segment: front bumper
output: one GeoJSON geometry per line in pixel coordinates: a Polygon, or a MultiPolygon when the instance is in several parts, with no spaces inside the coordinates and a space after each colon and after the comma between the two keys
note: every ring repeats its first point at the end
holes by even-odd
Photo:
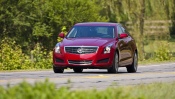
{"type": "Polygon", "coordinates": [[[113,53],[103,54],[96,53],[86,54],[75,54],[65,53],[59,54],[54,52],[53,55],[53,64],[55,67],[62,68],[93,68],[102,69],[106,69],[110,67],[111,67],[112,63],[114,53],[113,55],[113,53]]]}

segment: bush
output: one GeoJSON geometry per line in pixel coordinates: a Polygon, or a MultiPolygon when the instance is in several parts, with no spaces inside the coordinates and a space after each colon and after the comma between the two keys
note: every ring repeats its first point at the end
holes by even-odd
{"type": "Polygon", "coordinates": [[[39,69],[47,69],[51,68],[52,58],[52,52],[47,53],[47,50],[42,48],[42,46],[38,43],[37,43],[34,49],[34,50],[31,51],[31,60],[34,66],[34,68],[39,69]]]}
{"type": "Polygon", "coordinates": [[[175,87],[175,83],[156,83],[144,85],[129,86],[125,87],[121,86],[116,88],[109,88],[102,90],[90,89],[92,90],[70,90],[70,88],[68,87],[62,87],[58,89],[56,88],[55,84],[54,84],[50,82],[47,79],[43,82],[37,82],[33,84],[30,84],[26,82],[25,81],[17,85],[12,87],[8,86],[7,88],[0,87],[0,91],[1,95],[0,94],[0,99],[45,99],[156,99],[174,99],[175,97],[175,93],[174,89],[175,87]]]}
{"type": "Polygon", "coordinates": [[[160,42],[159,47],[155,53],[156,53],[156,60],[161,61],[170,60],[172,57],[172,53],[171,55],[169,44],[167,44],[169,43],[165,44],[162,42],[160,42]]]}
{"type": "Polygon", "coordinates": [[[0,70],[11,70],[28,69],[46,69],[51,68],[52,57],[52,53],[47,53],[47,51],[46,50],[42,51],[43,50],[41,46],[38,44],[37,43],[35,49],[31,51],[31,55],[30,56],[23,53],[21,47],[14,41],[8,38],[4,38],[0,43],[1,47],[0,45],[0,70]]]}
{"type": "MultiPolygon", "coordinates": [[[[33,85],[26,82],[25,81],[21,83],[20,84],[13,87],[9,87],[6,89],[2,88],[1,86],[0,91],[1,94],[0,99],[36,99],[124,99],[129,97],[128,93],[123,93],[123,91],[121,88],[117,89],[111,89],[109,88],[103,91],[98,91],[94,89],[94,90],[75,91],[72,91],[68,88],[70,87],[62,87],[58,89],[57,90],[55,84],[52,83],[47,80],[44,81],[46,82],[37,82],[33,84],[33,85]]],[[[131,98],[129,99],[133,99],[135,98],[131,98]]]]}
{"type": "Polygon", "coordinates": [[[54,97],[56,93],[56,89],[54,84],[53,83],[49,83],[47,79],[45,82],[41,83],[42,82],[37,82],[33,85],[30,84],[24,81],[25,82],[20,83],[20,84],[13,87],[8,87],[8,89],[5,89],[1,87],[0,90],[1,96],[0,94],[0,99],[53,99],[53,95],[54,97]]]}
{"type": "Polygon", "coordinates": [[[22,66],[24,62],[25,58],[25,57],[22,53],[22,51],[20,47],[21,46],[16,45],[16,42],[11,40],[7,38],[5,38],[5,39],[1,41],[0,51],[1,49],[0,57],[1,57],[0,61],[1,65],[0,63],[0,69],[3,70],[8,70],[21,69],[24,67],[22,66]]]}

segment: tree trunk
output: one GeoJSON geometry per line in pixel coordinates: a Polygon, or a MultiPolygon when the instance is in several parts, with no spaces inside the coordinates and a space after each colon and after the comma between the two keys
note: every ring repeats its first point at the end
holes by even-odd
{"type": "Polygon", "coordinates": [[[145,0],[141,0],[140,4],[141,2],[141,8],[140,12],[141,10],[140,15],[140,30],[141,36],[140,34],[141,44],[141,52],[142,56],[141,54],[141,59],[142,61],[145,57],[144,46],[144,23],[145,9],[145,0]]]}

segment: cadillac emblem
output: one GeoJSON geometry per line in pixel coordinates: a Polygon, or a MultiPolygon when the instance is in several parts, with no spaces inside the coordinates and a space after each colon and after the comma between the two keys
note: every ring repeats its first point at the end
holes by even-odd
{"type": "Polygon", "coordinates": [[[81,54],[83,53],[83,48],[78,48],[77,51],[80,55],[81,54]]]}

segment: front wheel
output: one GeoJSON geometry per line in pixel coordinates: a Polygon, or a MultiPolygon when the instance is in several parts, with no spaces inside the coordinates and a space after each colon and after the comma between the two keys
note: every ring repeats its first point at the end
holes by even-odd
{"type": "Polygon", "coordinates": [[[131,73],[135,73],[137,71],[138,63],[138,58],[137,53],[135,53],[133,58],[133,62],[132,65],[126,67],[128,72],[131,73]]]}
{"type": "Polygon", "coordinates": [[[53,69],[54,73],[63,73],[64,71],[64,69],[58,68],[54,66],[53,65],[53,69]]]}
{"type": "Polygon", "coordinates": [[[118,73],[119,64],[118,53],[116,53],[114,57],[112,67],[111,66],[108,70],[108,73],[118,73]]]}

